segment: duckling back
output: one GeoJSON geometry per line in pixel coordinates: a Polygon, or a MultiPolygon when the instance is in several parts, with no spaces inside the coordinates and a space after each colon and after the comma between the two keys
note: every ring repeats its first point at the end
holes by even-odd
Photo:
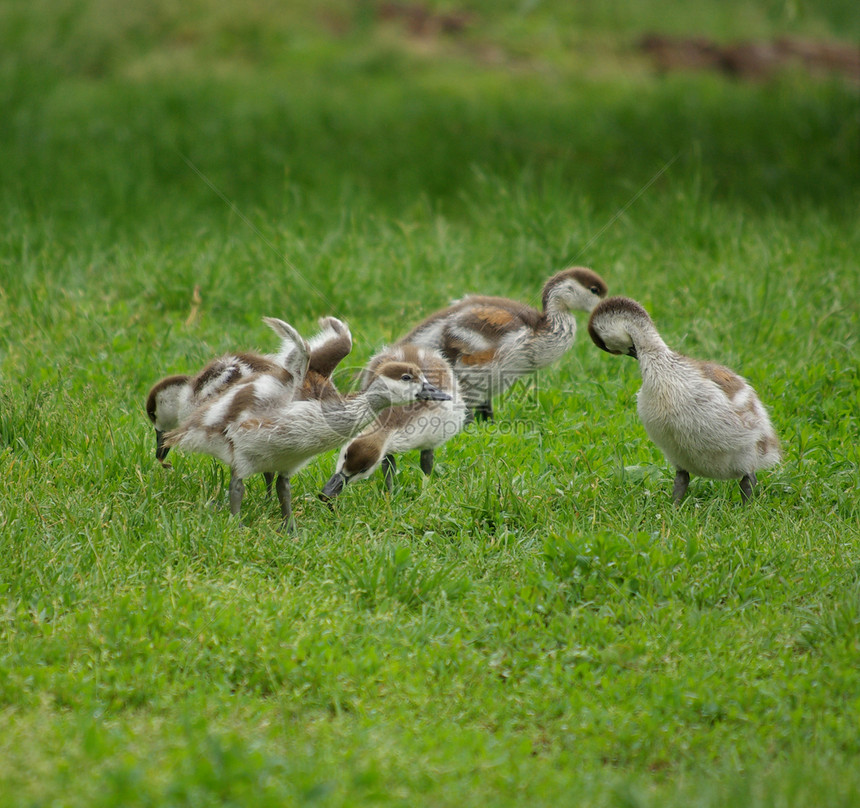
{"type": "Polygon", "coordinates": [[[665,364],[649,363],[647,370],[643,367],[643,384],[637,398],[638,413],[648,435],[674,466],[696,475],[719,479],[734,479],[774,465],[781,460],[780,443],[767,412],[754,390],[747,381],[727,368],[713,363],[690,359],[673,353],[665,364]]]}

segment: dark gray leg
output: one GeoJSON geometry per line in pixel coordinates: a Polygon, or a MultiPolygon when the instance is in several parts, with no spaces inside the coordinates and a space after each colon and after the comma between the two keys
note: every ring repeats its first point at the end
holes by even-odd
{"type": "Polygon", "coordinates": [[[757,484],[757,479],[755,473],[752,472],[745,475],[740,481],[740,486],[742,498],[742,502],[746,504],[752,496],[754,486],[757,484]]]}
{"type": "Polygon", "coordinates": [[[425,475],[430,475],[432,471],[434,463],[434,449],[425,449],[420,452],[420,466],[425,475]]]}
{"type": "Polygon", "coordinates": [[[272,495],[272,489],[275,477],[274,473],[268,472],[263,472],[266,488],[266,495],[267,499],[270,499],[272,495]]]}
{"type": "Polygon", "coordinates": [[[673,500],[675,505],[679,505],[687,490],[690,480],[690,476],[688,472],[679,468],[676,473],[673,489],[673,500]]]}
{"type": "Polygon", "coordinates": [[[386,454],[383,458],[381,465],[384,479],[386,487],[389,493],[393,490],[394,476],[396,472],[396,462],[394,456],[390,454],[386,454]]]}
{"type": "Polygon", "coordinates": [[[231,471],[231,477],[229,487],[229,501],[230,511],[232,515],[238,515],[240,510],[244,494],[244,483],[242,479],[238,477],[234,471],[231,471]]]}
{"type": "Polygon", "coordinates": [[[292,519],[291,500],[291,489],[289,477],[279,473],[275,486],[278,499],[280,504],[283,520],[281,529],[286,532],[295,532],[295,525],[292,519]]]}
{"type": "Polygon", "coordinates": [[[486,421],[491,422],[494,420],[494,416],[492,402],[489,400],[474,408],[475,421],[486,421]]]}

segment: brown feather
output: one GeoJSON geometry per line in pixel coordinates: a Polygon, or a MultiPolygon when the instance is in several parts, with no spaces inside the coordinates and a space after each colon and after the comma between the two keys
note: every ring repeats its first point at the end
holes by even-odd
{"type": "Polygon", "coordinates": [[[314,370],[308,370],[300,390],[297,395],[298,400],[310,401],[314,400],[325,401],[340,398],[339,392],[328,376],[322,374],[314,370]]]}
{"type": "Polygon", "coordinates": [[[352,342],[348,335],[344,334],[328,341],[322,346],[311,351],[309,365],[309,371],[314,371],[322,376],[327,377],[331,375],[339,363],[351,352],[352,342]]]}
{"type": "Polygon", "coordinates": [[[497,352],[493,349],[489,349],[482,351],[476,352],[469,354],[462,354],[460,360],[463,365],[471,366],[487,364],[493,360],[497,352]]]}
{"type": "MultiPolygon", "coordinates": [[[[718,364],[711,362],[699,360],[694,360],[694,362],[703,374],[705,376],[719,386],[730,400],[734,398],[746,386],[743,379],[735,373],[727,368],[718,364]]],[[[750,405],[754,401],[750,399],[750,405]]]]}

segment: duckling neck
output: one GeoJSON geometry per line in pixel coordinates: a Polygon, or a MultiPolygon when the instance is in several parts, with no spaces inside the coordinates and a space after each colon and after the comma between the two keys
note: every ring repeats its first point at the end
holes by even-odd
{"type": "Polygon", "coordinates": [[[576,335],[576,320],[568,310],[549,308],[544,313],[530,337],[521,344],[519,350],[525,353],[529,363],[537,367],[543,367],[554,362],[562,356],[572,345],[576,335]]]}
{"type": "Polygon", "coordinates": [[[372,387],[360,393],[346,396],[337,407],[339,416],[354,434],[358,432],[366,426],[383,410],[392,405],[387,391],[376,390],[372,387]]]}
{"type": "Polygon", "coordinates": [[[325,425],[326,434],[338,435],[338,440],[330,447],[325,447],[324,451],[354,437],[376,416],[374,411],[363,394],[354,394],[343,397],[339,397],[312,402],[318,409],[318,414],[325,425]]]}
{"type": "Polygon", "coordinates": [[[543,311],[544,318],[549,318],[561,316],[572,319],[572,316],[566,303],[554,294],[550,294],[544,302],[543,311]]]}
{"type": "Polygon", "coordinates": [[[629,332],[634,344],[641,374],[645,380],[653,371],[659,372],[659,368],[672,361],[673,353],[662,339],[654,327],[640,327],[638,328],[630,328],[629,332]]]}

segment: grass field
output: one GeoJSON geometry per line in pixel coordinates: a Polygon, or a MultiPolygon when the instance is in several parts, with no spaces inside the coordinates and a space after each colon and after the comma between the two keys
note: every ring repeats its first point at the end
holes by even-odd
{"type": "Polygon", "coordinates": [[[757,84],[704,73],[657,75],[632,44],[644,30],[711,34],[723,40],[789,34],[850,40],[860,29],[854,4],[707,3],[475,3],[462,33],[411,36],[400,20],[380,21],[372,3],[185,4],[38,1],[6,4],[0,19],[0,501],[0,806],[323,805],[851,806],[860,804],[860,570],[858,307],[860,228],[860,106],[855,85],[791,72],[757,84]],[[261,316],[281,316],[308,335],[321,314],[347,319],[356,341],[342,379],[423,315],[468,291],[501,294],[537,303],[544,278],[570,263],[592,266],[615,292],[641,300],[671,347],[736,368],[758,389],[784,442],[785,463],[764,474],[752,505],[742,508],[737,484],[694,479],[681,509],[671,507],[672,472],[637,421],[635,361],[597,352],[583,329],[566,360],[497,401],[497,423],[468,429],[438,453],[437,473],[425,480],[415,458],[405,458],[392,496],[378,478],[348,487],[331,514],[316,498],[335,461],[324,455],[292,481],[299,534],[286,537],[258,479],[250,481],[244,529],[209,500],[226,496],[226,471],[208,457],[176,456],[173,472],[159,468],[143,404],[148,387],[163,374],[191,371],[227,349],[275,347],[261,316]]]}

